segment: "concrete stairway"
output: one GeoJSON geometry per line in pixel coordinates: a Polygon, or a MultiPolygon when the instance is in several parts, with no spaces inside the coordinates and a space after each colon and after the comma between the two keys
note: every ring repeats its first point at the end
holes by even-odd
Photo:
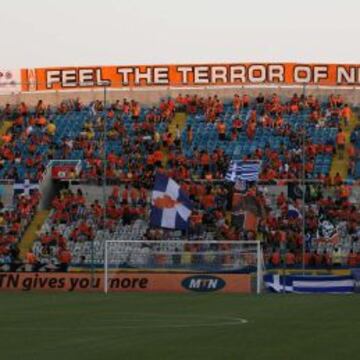
{"type": "Polygon", "coordinates": [[[169,130],[173,136],[174,138],[176,134],[176,126],[178,125],[181,132],[185,126],[186,122],[186,113],[176,113],[174,117],[169,125],[169,130]]]}
{"type": "Polygon", "coordinates": [[[340,160],[338,155],[336,155],[333,160],[330,172],[330,175],[333,179],[337,172],[338,173],[339,173],[343,179],[346,179],[348,175],[349,158],[348,153],[348,148],[350,144],[350,137],[351,133],[357,124],[358,122],[358,118],[354,115],[351,119],[349,126],[346,128],[342,128],[345,130],[346,134],[346,142],[344,154],[344,158],[340,160]]]}
{"type": "MultiPolygon", "coordinates": [[[[175,140],[176,134],[176,126],[178,125],[180,132],[184,129],[186,123],[186,119],[187,117],[186,113],[178,112],[178,114],[177,112],[169,125],[169,131],[172,135],[175,140]]],[[[165,166],[167,162],[168,149],[162,148],[161,151],[162,151],[164,155],[164,159],[163,164],[165,166]]]]}
{"type": "Polygon", "coordinates": [[[2,142],[1,137],[6,134],[6,133],[11,126],[12,126],[12,122],[10,121],[4,121],[0,123],[0,145],[2,145],[2,142]]]}
{"type": "Polygon", "coordinates": [[[41,210],[43,211],[38,211],[30,224],[26,230],[21,241],[19,247],[20,251],[20,255],[23,259],[30,248],[32,247],[33,243],[36,239],[36,234],[37,230],[41,228],[48,216],[50,211],[48,210],[41,210]]]}

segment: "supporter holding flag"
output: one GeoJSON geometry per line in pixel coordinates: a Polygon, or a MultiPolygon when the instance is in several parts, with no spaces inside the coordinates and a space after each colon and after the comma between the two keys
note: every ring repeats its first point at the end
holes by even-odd
{"type": "Polygon", "coordinates": [[[191,214],[192,204],[188,196],[174,180],[163,174],[158,174],[156,175],[154,188],[152,194],[152,202],[150,218],[151,226],[172,229],[187,230],[191,214]]]}

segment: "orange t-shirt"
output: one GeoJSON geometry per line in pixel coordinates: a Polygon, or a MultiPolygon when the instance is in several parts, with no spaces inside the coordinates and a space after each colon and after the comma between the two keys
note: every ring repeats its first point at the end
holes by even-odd
{"type": "Polygon", "coordinates": [[[215,199],[213,195],[212,194],[208,194],[204,196],[203,196],[202,200],[202,204],[206,210],[207,209],[210,208],[215,207],[215,199]]]}
{"type": "Polygon", "coordinates": [[[274,252],[271,257],[271,263],[275,266],[279,265],[281,260],[281,257],[279,252],[274,252]]]}
{"type": "Polygon", "coordinates": [[[11,134],[6,134],[2,136],[2,139],[4,143],[10,143],[12,139],[12,138],[11,134]]]}
{"type": "Polygon", "coordinates": [[[30,252],[26,254],[26,260],[28,264],[35,264],[37,260],[36,255],[30,252]]]}
{"type": "Polygon", "coordinates": [[[59,261],[62,263],[69,264],[71,260],[71,255],[70,251],[66,250],[63,250],[59,255],[59,261]]]}
{"type": "Polygon", "coordinates": [[[350,145],[348,148],[348,153],[349,157],[354,157],[356,155],[356,151],[354,146],[351,144],[350,145]]]}
{"type": "Polygon", "coordinates": [[[351,107],[344,107],[342,110],[342,116],[348,119],[350,119],[352,112],[350,108],[351,107]]]}
{"type": "Polygon", "coordinates": [[[44,118],[46,117],[41,116],[38,120],[37,123],[38,125],[45,126],[47,122],[48,121],[44,118]]]}
{"type": "Polygon", "coordinates": [[[210,161],[210,158],[208,154],[206,153],[205,153],[201,155],[201,160],[200,158],[201,165],[208,165],[210,161]]]}
{"type": "Polygon", "coordinates": [[[155,151],[153,155],[156,162],[161,162],[163,159],[163,154],[160,150],[156,150],[158,151],[155,151]]]}
{"type": "Polygon", "coordinates": [[[340,188],[340,197],[346,198],[350,196],[350,191],[348,187],[349,186],[343,185],[340,188]]]}
{"type": "Polygon", "coordinates": [[[341,184],[343,180],[341,176],[340,175],[336,175],[334,178],[334,184],[337,185],[341,184]]]}
{"type": "Polygon", "coordinates": [[[294,265],[295,263],[295,255],[292,253],[286,253],[285,258],[286,264],[289,265],[294,265]]]}
{"type": "Polygon", "coordinates": [[[336,137],[336,143],[339,145],[344,145],[346,141],[346,136],[344,132],[339,132],[336,137]]]}
{"type": "Polygon", "coordinates": [[[219,123],[217,127],[218,133],[221,134],[225,134],[226,129],[226,125],[223,123],[219,123]]]}
{"type": "Polygon", "coordinates": [[[353,267],[354,267],[358,265],[358,261],[357,256],[355,253],[349,253],[348,260],[348,266],[353,267]]]}

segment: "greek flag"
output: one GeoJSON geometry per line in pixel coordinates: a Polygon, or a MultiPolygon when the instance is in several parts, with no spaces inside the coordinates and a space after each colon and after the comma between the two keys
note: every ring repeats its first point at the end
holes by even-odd
{"type": "Polygon", "coordinates": [[[236,180],[240,180],[250,182],[257,181],[259,176],[261,165],[260,161],[250,161],[236,160],[232,160],[225,178],[229,181],[236,182],[236,180]]]}
{"type": "Polygon", "coordinates": [[[187,195],[174,180],[163,174],[156,174],[155,183],[152,195],[152,202],[150,218],[150,223],[152,226],[172,229],[186,230],[188,228],[189,220],[191,214],[192,206],[190,199],[187,195]]]}
{"type": "Polygon", "coordinates": [[[351,276],[335,276],[331,275],[317,276],[303,276],[289,275],[284,277],[277,274],[268,274],[264,276],[264,281],[266,286],[270,291],[279,293],[283,291],[293,293],[326,293],[337,294],[354,293],[355,279],[351,276]]]}

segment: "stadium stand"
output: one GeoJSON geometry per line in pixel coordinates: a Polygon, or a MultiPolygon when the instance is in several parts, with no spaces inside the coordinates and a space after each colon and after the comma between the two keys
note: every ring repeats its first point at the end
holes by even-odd
{"type": "MultiPolygon", "coordinates": [[[[30,195],[17,195],[14,199],[14,207],[6,207],[0,201],[0,269],[6,271],[10,270],[12,264],[15,264],[20,261],[19,256],[19,249],[18,245],[21,240],[25,230],[30,223],[34,215],[41,196],[39,192],[35,191],[30,195]]],[[[32,261],[29,256],[26,261],[32,261]]]]}
{"type": "MultiPolygon", "coordinates": [[[[297,95],[282,100],[276,93],[266,97],[260,93],[254,100],[247,95],[234,95],[233,101],[224,103],[216,95],[208,98],[188,95],[165,99],[156,107],[147,108],[132,100],[123,100],[105,107],[100,100],[84,106],[78,99],[62,102],[58,108],[47,106],[40,101],[35,108],[29,108],[23,103],[16,107],[6,106],[1,112],[1,120],[11,121],[1,138],[3,145],[0,151],[0,179],[41,181],[49,162],[53,160],[77,160],[81,161],[80,184],[91,184],[111,188],[110,194],[97,199],[85,197],[79,184],[76,188],[58,190],[52,200],[50,214],[37,233],[37,239],[25,259],[31,270],[64,271],[70,264],[78,266],[100,266],[103,261],[103,239],[219,239],[242,240],[263,239],[267,264],[275,267],[280,266],[280,249],[286,240],[287,252],[285,258],[288,267],[301,265],[303,241],[306,249],[306,265],[331,266],[342,250],[340,264],[344,265],[348,256],[359,251],[357,244],[359,225],[357,198],[346,185],[341,175],[331,176],[335,158],[341,155],[341,127],[346,129],[352,112],[341,97],[332,95],[322,102],[313,96],[297,95]],[[165,173],[180,183],[196,205],[188,233],[155,229],[149,229],[150,192],[156,170],[165,173]],[[242,208],[242,213],[255,213],[256,227],[243,223],[234,226],[231,220],[233,195],[237,190],[224,180],[231,159],[261,160],[260,186],[249,188],[243,196],[250,207],[255,204],[256,209],[242,208]],[[306,197],[305,233],[301,211],[294,217],[289,217],[290,208],[302,209],[301,200],[291,198],[284,185],[281,194],[269,187],[301,179],[304,171],[306,181],[317,181],[325,185],[320,192],[316,185],[309,185],[306,197]],[[176,119],[175,112],[186,112],[186,117],[180,120],[176,119]]],[[[31,197],[31,215],[16,234],[14,241],[8,241],[8,226],[2,238],[2,264],[22,264],[18,254],[11,249],[11,243],[18,242],[36,210],[39,199],[35,192],[31,197]]],[[[349,155],[349,179],[360,178],[359,145],[359,127],[352,130],[350,146],[346,149],[349,155]]],[[[13,211],[19,217],[17,204],[13,211]]]]}
{"type": "Polygon", "coordinates": [[[360,159],[359,155],[360,151],[360,127],[359,125],[352,131],[350,140],[351,142],[351,147],[349,153],[350,162],[349,163],[349,175],[356,179],[360,179],[360,159]]]}

